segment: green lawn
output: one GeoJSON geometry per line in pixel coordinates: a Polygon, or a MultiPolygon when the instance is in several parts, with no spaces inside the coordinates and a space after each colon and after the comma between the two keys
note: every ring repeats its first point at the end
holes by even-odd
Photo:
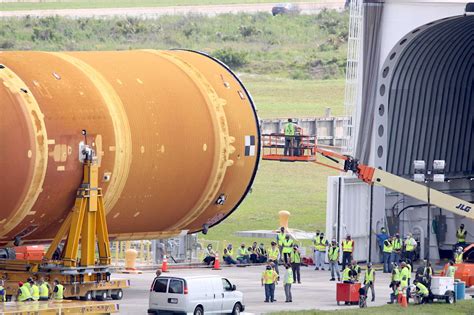
{"type": "Polygon", "coordinates": [[[438,315],[436,314],[443,315],[459,315],[474,314],[474,303],[472,299],[468,300],[460,301],[452,305],[450,305],[443,303],[436,303],[425,305],[410,306],[407,308],[402,308],[397,305],[389,305],[377,307],[372,307],[361,309],[342,310],[332,311],[305,311],[285,312],[271,313],[277,315],[295,314],[302,315],[316,315],[347,314],[359,314],[363,315],[370,314],[382,315],[389,314],[397,314],[438,315]]]}
{"type": "MultiPolygon", "coordinates": [[[[114,8],[137,7],[155,7],[172,6],[195,5],[206,5],[229,4],[242,4],[265,3],[276,2],[271,0],[41,0],[37,3],[27,3],[20,1],[16,3],[4,3],[0,4],[0,8],[3,10],[33,10],[56,9],[68,9],[91,8],[114,8]]],[[[302,2],[305,0],[294,0],[291,2],[302,2]]],[[[318,2],[318,0],[313,0],[313,2],[318,2]]]]}

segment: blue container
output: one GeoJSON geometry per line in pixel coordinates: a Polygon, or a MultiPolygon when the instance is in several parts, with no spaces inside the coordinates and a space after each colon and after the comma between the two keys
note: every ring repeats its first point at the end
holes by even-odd
{"type": "Polygon", "coordinates": [[[464,300],[465,298],[465,282],[455,282],[454,285],[455,294],[456,300],[464,300]]]}

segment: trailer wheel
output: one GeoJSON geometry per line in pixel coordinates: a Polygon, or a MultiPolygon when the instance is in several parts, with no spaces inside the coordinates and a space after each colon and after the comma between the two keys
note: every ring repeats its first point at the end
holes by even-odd
{"type": "Polygon", "coordinates": [[[86,292],[84,296],[80,297],[81,300],[88,301],[92,300],[92,295],[91,291],[87,291],[89,292],[86,292]]]}
{"type": "Polygon", "coordinates": [[[101,301],[103,301],[107,299],[107,291],[98,291],[96,294],[96,300],[101,301]]]}
{"type": "Polygon", "coordinates": [[[453,291],[447,291],[446,294],[446,303],[451,304],[455,303],[455,296],[453,291]]]}
{"type": "Polygon", "coordinates": [[[114,300],[121,300],[123,296],[123,292],[122,289],[118,289],[115,294],[111,294],[111,298],[114,300]]]}

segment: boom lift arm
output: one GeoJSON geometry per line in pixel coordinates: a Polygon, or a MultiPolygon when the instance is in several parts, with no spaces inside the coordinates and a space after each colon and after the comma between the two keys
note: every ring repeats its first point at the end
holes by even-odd
{"type": "MultiPolygon", "coordinates": [[[[428,202],[426,190],[426,186],[417,183],[376,168],[366,165],[360,164],[358,160],[350,156],[345,155],[322,149],[315,145],[315,152],[323,156],[336,163],[344,162],[344,166],[341,168],[315,160],[315,163],[341,171],[348,172],[352,172],[360,179],[369,184],[375,184],[404,194],[415,198],[422,201],[428,202]]],[[[474,204],[447,194],[441,192],[431,188],[430,193],[430,203],[458,215],[464,216],[474,220],[474,204]]]]}

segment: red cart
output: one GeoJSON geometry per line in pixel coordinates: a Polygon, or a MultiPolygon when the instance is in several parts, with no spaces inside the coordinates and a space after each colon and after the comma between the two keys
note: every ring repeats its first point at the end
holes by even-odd
{"type": "Polygon", "coordinates": [[[345,302],[346,304],[350,304],[355,303],[356,305],[359,301],[359,289],[361,288],[361,284],[359,283],[349,284],[351,283],[337,283],[336,293],[336,297],[337,305],[340,305],[340,302],[345,302]]]}

